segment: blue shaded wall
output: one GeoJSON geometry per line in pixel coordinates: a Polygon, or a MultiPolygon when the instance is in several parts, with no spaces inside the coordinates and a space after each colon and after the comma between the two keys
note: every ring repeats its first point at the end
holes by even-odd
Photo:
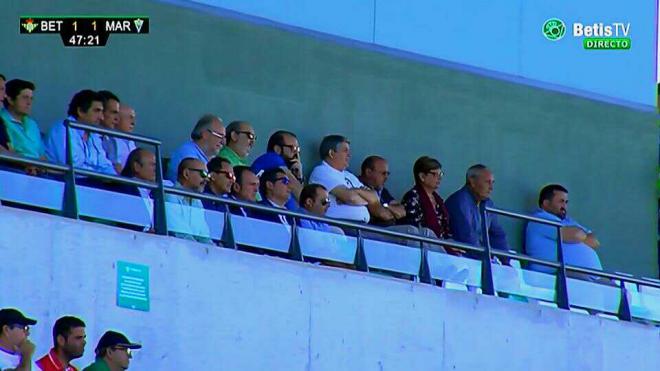
{"type": "Polygon", "coordinates": [[[0,282],[6,289],[0,293],[0,307],[17,307],[40,322],[30,329],[38,357],[46,353],[52,344],[51,325],[62,315],[76,315],[85,320],[88,343],[83,358],[73,362],[79,367],[91,363],[98,338],[107,329],[119,330],[144,346],[133,358],[130,370],[363,370],[526,370],[585,370],[655,370],[660,362],[658,328],[616,321],[544,307],[356,272],[289,261],[202,245],[169,237],[149,235],[0,206],[0,282]],[[145,313],[116,306],[117,265],[120,260],[149,266],[150,310],[145,313]]]}
{"type": "Polygon", "coordinates": [[[608,97],[648,106],[656,106],[656,2],[652,0],[624,2],[613,0],[554,1],[496,0],[463,1],[459,0],[421,0],[404,3],[396,0],[346,0],[329,2],[325,1],[289,0],[285,1],[237,0],[164,0],[175,3],[200,3],[354,40],[506,74],[508,78],[522,77],[532,84],[542,82],[544,87],[572,92],[604,99],[608,97]],[[583,49],[582,39],[572,37],[572,25],[575,21],[585,24],[620,22],[630,23],[632,49],[625,51],[591,51],[583,49]],[[566,37],[556,42],[549,42],[541,33],[543,22],[554,17],[562,19],[567,25],[566,37]]]}

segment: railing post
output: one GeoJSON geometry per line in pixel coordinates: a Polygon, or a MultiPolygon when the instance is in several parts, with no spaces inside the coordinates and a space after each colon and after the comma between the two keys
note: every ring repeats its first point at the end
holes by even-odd
{"type": "Polygon", "coordinates": [[[73,161],[73,156],[71,142],[71,129],[69,125],[69,119],[64,119],[65,133],[65,143],[66,165],[68,166],[68,170],[65,174],[65,184],[63,206],[63,215],[69,218],[78,219],[79,215],[78,210],[75,178],[76,176],[73,161]]]}
{"type": "Polygon", "coordinates": [[[430,267],[428,261],[428,246],[427,248],[421,240],[420,242],[420,248],[421,256],[419,276],[419,281],[423,283],[431,284],[433,283],[430,272],[430,267]]]}
{"type": "Polygon", "coordinates": [[[559,308],[569,310],[570,306],[567,284],[567,277],[565,264],[563,254],[563,247],[561,236],[561,227],[557,226],[556,228],[557,232],[557,257],[560,267],[557,273],[555,286],[556,296],[556,303],[559,308]]]}
{"type": "Polygon", "coordinates": [[[221,239],[222,244],[224,247],[236,250],[237,246],[235,240],[231,223],[231,213],[229,210],[229,206],[227,206],[224,217],[224,224],[223,231],[221,239]]]}
{"type": "Polygon", "coordinates": [[[356,254],[354,260],[354,264],[357,270],[364,272],[369,272],[369,270],[364,249],[364,243],[362,235],[362,232],[359,228],[357,231],[357,243],[356,254]]]}
{"type": "Polygon", "coordinates": [[[156,179],[158,188],[155,191],[153,196],[154,208],[154,227],[156,234],[163,235],[168,235],[166,213],[165,194],[163,180],[162,158],[161,157],[160,145],[155,145],[155,155],[157,163],[156,166],[156,179]]]}
{"type": "Polygon", "coordinates": [[[627,321],[632,321],[632,317],[631,312],[630,305],[628,297],[628,291],[625,286],[625,282],[622,278],[620,281],[621,294],[621,298],[618,312],[618,316],[620,320],[627,321]]]}
{"type": "Polygon", "coordinates": [[[291,233],[291,240],[288,253],[290,259],[299,261],[303,261],[303,257],[301,251],[298,237],[297,224],[296,217],[292,218],[291,233]]]}
{"type": "Polygon", "coordinates": [[[484,208],[482,216],[482,232],[484,240],[484,250],[481,257],[482,258],[481,273],[481,285],[482,293],[488,295],[495,295],[495,291],[491,261],[491,251],[488,228],[488,211],[484,208]]]}

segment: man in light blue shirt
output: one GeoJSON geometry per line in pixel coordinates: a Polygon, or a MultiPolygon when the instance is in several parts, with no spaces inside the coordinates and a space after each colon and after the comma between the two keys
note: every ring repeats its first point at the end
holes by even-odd
{"type": "MultiPolygon", "coordinates": [[[[212,244],[209,228],[205,218],[204,208],[200,199],[177,195],[168,193],[165,198],[166,204],[166,217],[169,233],[177,237],[204,243],[212,244]]],[[[193,158],[186,158],[181,161],[177,170],[178,176],[176,186],[190,191],[202,193],[209,177],[205,163],[193,158]]]]}
{"type": "MultiPolygon", "coordinates": [[[[82,90],[75,94],[69,105],[68,112],[69,117],[53,125],[46,139],[46,155],[49,161],[66,165],[66,135],[65,120],[98,126],[103,117],[103,109],[102,100],[98,93],[91,90],[82,90]]],[[[107,155],[103,147],[100,135],[82,130],[71,129],[70,133],[73,163],[74,167],[113,175],[117,174],[111,162],[107,159],[107,155]]]]}
{"type": "MultiPolygon", "coordinates": [[[[329,195],[325,187],[319,184],[310,184],[303,187],[300,197],[301,208],[299,212],[316,216],[324,217],[330,205],[329,195]]],[[[324,232],[344,234],[343,230],[336,226],[332,226],[326,223],[322,222],[304,219],[300,219],[300,226],[302,228],[311,229],[324,232]]]]}
{"type": "Polygon", "coordinates": [[[177,172],[179,164],[184,158],[196,158],[205,164],[209,162],[211,158],[215,157],[225,144],[225,129],[221,118],[212,114],[205,114],[197,122],[191,133],[191,140],[186,142],[179,147],[172,153],[168,169],[166,178],[172,181],[177,181],[177,172]]]}
{"type": "MultiPolygon", "coordinates": [[[[565,264],[601,270],[602,266],[595,249],[599,247],[600,243],[592,231],[579,224],[567,215],[568,203],[568,190],[562,186],[557,184],[550,184],[541,190],[539,198],[539,208],[532,216],[553,221],[559,222],[564,226],[561,228],[562,248],[565,264]]],[[[557,232],[556,227],[533,222],[529,222],[526,227],[525,236],[525,247],[528,255],[545,260],[557,261],[557,232]]],[[[553,273],[555,269],[535,264],[530,264],[529,269],[544,272],[553,273]]]]}

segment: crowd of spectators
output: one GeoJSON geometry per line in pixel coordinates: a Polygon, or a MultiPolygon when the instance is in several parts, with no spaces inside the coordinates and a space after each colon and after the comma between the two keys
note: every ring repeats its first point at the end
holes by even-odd
{"type": "MultiPolygon", "coordinates": [[[[376,155],[368,156],[361,164],[359,177],[350,172],[351,142],[343,135],[325,135],[319,146],[319,161],[305,180],[300,153],[301,146],[295,133],[280,129],[269,136],[266,152],[250,164],[248,158],[257,140],[257,132],[251,122],[240,120],[226,124],[217,114],[205,114],[200,117],[190,132],[190,139],[180,144],[172,154],[165,177],[177,187],[193,192],[259,204],[273,208],[373,225],[398,232],[456,241],[483,247],[487,230],[492,249],[510,250],[506,234],[495,215],[490,215],[484,224],[484,208],[495,205],[491,197],[495,182],[493,170],[482,164],[476,164],[466,169],[465,184],[445,200],[437,193],[445,175],[440,161],[430,156],[417,158],[411,170],[413,187],[399,200],[385,187],[390,175],[387,158],[376,155]]],[[[78,122],[131,133],[136,125],[136,111],[110,91],[81,90],[72,97],[65,118],[54,123],[43,140],[38,123],[31,117],[32,101],[36,88],[33,82],[17,79],[7,81],[0,75],[4,107],[0,112],[0,151],[61,164],[66,164],[65,121],[78,122]]],[[[79,168],[153,182],[156,174],[156,158],[151,150],[139,147],[132,141],[70,128],[71,152],[74,165],[79,168]]],[[[212,244],[204,210],[219,211],[285,225],[293,225],[292,220],[284,215],[235,206],[228,207],[223,203],[167,193],[166,215],[168,227],[174,236],[212,244]]],[[[566,263],[597,269],[602,268],[596,251],[600,245],[592,231],[568,217],[568,190],[560,184],[543,187],[535,216],[563,223],[562,238],[566,263]]],[[[531,222],[525,230],[526,252],[533,256],[551,260],[556,259],[556,236],[548,227],[531,222]]],[[[153,216],[150,190],[132,186],[112,185],[111,190],[141,197],[153,216]]],[[[353,235],[357,231],[304,219],[299,226],[327,232],[353,235]]],[[[399,243],[407,241],[370,232],[364,237],[399,243]]],[[[27,165],[22,170],[31,175],[42,175],[44,170],[27,165]]],[[[471,255],[461,250],[448,248],[446,252],[455,255],[471,255]]]]}

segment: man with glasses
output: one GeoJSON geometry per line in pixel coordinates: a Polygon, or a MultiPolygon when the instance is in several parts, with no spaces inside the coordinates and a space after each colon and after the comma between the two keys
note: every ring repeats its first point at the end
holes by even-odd
{"type": "Polygon", "coordinates": [[[293,210],[299,209],[296,201],[298,198],[303,186],[302,164],[300,158],[300,146],[297,138],[295,134],[291,132],[283,130],[278,130],[270,136],[267,146],[267,152],[259,157],[252,163],[252,171],[259,175],[266,170],[278,168],[282,169],[289,178],[289,188],[292,194],[286,204],[286,209],[293,210]]]}
{"type": "MultiPolygon", "coordinates": [[[[324,217],[330,204],[329,194],[324,186],[319,184],[310,184],[303,187],[300,197],[301,209],[300,207],[299,212],[316,216],[324,217]]],[[[300,219],[300,227],[325,232],[344,234],[343,230],[341,228],[322,222],[304,219],[300,219]]]]}
{"type": "MultiPolygon", "coordinates": [[[[201,200],[196,198],[168,193],[165,195],[166,207],[166,217],[169,233],[177,237],[204,243],[212,244],[209,228],[205,218],[204,209],[201,200]]],[[[202,193],[209,179],[209,177],[205,163],[195,158],[185,158],[179,163],[176,187],[193,192],[202,193]]]]}
{"type": "Polygon", "coordinates": [[[83,371],[120,371],[128,369],[132,355],[132,350],[141,349],[142,345],[130,342],[124,334],[113,331],[106,331],[100,339],[95,350],[96,357],[95,362],[83,369],[83,371]]]}
{"type": "Polygon", "coordinates": [[[35,345],[28,339],[29,333],[29,326],[35,325],[38,321],[26,317],[18,310],[11,308],[5,308],[0,310],[0,370],[8,370],[27,371],[31,370],[32,358],[35,349],[35,345]]]}
{"type": "Polygon", "coordinates": [[[249,166],[247,158],[256,140],[256,134],[251,124],[246,121],[232,121],[227,127],[227,145],[220,151],[219,156],[228,159],[233,166],[249,166]]]}
{"type": "Polygon", "coordinates": [[[172,153],[168,169],[166,178],[174,182],[178,181],[177,180],[179,164],[185,158],[194,158],[200,160],[204,165],[212,158],[218,155],[225,143],[225,129],[221,118],[212,114],[204,114],[197,122],[190,135],[191,140],[183,144],[172,153]]]}
{"type": "Polygon", "coordinates": [[[36,366],[43,371],[78,371],[78,369],[70,363],[73,360],[82,357],[86,343],[85,323],[81,319],[71,316],[65,316],[58,319],[53,326],[53,339],[54,347],[45,355],[36,362],[36,366]]]}
{"type": "Polygon", "coordinates": [[[391,226],[395,225],[397,221],[405,217],[406,213],[404,206],[394,198],[385,186],[385,184],[390,174],[388,162],[380,156],[373,155],[366,158],[361,165],[361,174],[358,179],[366,186],[375,191],[378,196],[379,202],[369,205],[369,210],[371,218],[370,223],[379,226],[391,226]]]}
{"type": "MultiPolygon", "coordinates": [[[[208,162],[207,167],[209,171],[210,178],[205,188],[204,192],[218,197],[227,198],[235,181],[235,177],[233,169],[229,161],[221,157],[215,157],[208,162]]],[[[202,200],[202,203],[205,209],[221,212],[225,212],[227,210],[226,205],[216,201],[202,200]]]]}
{"type": "MultiPolygon", "coordinates": [[[[280,209],[286,209],[285,204],[289,200],[290,194],[289,184],[290,179],[282,169],[276,168],[264,171],[261,175],[259,189],[264,199],[259,204],[280,209]]],[[[282,224],[288,225],[292,224],[288,217],[280,214],[256,211],[252,214],[256,218],[282,224]]]]}

